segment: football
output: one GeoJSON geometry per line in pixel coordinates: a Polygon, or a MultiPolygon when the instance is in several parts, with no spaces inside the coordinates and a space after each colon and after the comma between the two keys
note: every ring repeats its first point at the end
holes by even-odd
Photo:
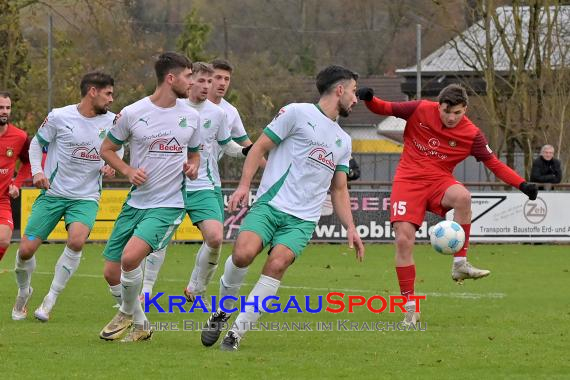
{"type": "Polygon", "coordinates": [[[465,241],[465,234],[463,229],[458,223],[448,220],[440,222],[433,227],[430,234],[430,239],[432,247],[438,252],[442,254],[446,254],[450,255],[455,253],[462,249],[465,241]]]}

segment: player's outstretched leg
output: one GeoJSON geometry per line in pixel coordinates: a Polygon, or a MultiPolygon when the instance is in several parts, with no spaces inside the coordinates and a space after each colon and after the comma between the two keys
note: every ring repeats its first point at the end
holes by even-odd
{"type": "Polygon", "coordinates": [[[66,245],[63,252],[55,265],[55,272],[53,280],[48,293],[44,298],[40,306],[35,310],[34,315],[37,319],[43,322],[47,322],[49,320],[51,311],[55,304],[58,296],[63,290],[71,277],[77,269],[80,263],[82,252],[81,250],[77,251],[73,250],[66,245]]]}
{"type": "Polygon", "coordinates": [[[140,309],[140,303],[138,299],[138,293],[142,283],[142,269],[140,266],[131,271],[121,270],[122,304],[119,310],[115,316],[103,329],[100,334],[100,339],[111,340],[115,340],[121,337],[133,323],[133,316],[136,311],[135,309],[138,305],[140,309]]]}
{"type": "Polygon", "coordinates": [[[458,262],[454,262],[452,269],[451,275],[453,280],[460,284],[466,279],[478,279],[486,277],[490,274],[490,270],[481,269],[474,267],[466,260],[458,262]]]}
{"type": "Polygon", "coordinates": [[[194,303],[196,296],[200,296],[208,309],[211,308],[205,297],[206,289],[214,274],[218,266],[218,261],[221,250],[221,246],[214,248],[210,247],[205,241],[201,246],[197,254],[194,268],[192,272],[191,277],[187,286],[184,290],[184,295],[189,303],[194,303]]]}
{"type": "MultiPolygon", "coordinates": [[[[243,283],[249,267],[239,268],[233,263],[232,256],[229,256],[225,264],[225,269],[220,281],[220,302],[225,297],[232,296],[237,298],[240,288],[243,283]]],[[[201,341],[204,346],[211,346],[215,344],[219,338],[224,324],[230,319],[232,313],[226,313],[220,308],[211,314],[207,321],[207,326],[201,333],[201,341]]],[[[234,307],[235,301],[232,299],[224,299],[224,308],[228,310],[234,307]]]]}
{"type": "Polygon", "coordinates": [[[31,284],[31,276],[36,266],[35,256],[32,256],[29,260],[24,260],[20,257],[19,250],[16,254],[15,273],[18,286],[18,292],[15,303],[12,310],[12,320],[22,320],[27,318],[27,305],[32,295],[33,291],[31,284]]]}
{"type": "Polygon", "coordinates": [[[144,301],[144,294],[148,292],[150,297],[153,292],[153,288],[158,276],[158,274],[164,261],[166,252],[166,248],[164,248],[159,250],[151,252],[146,258],[144,265],[144,272],[143,285],[141,293],[139,297],[140,301],[144,301]]]}
{"type": "Polygon", "coordinates": [[[477,279],[486,277],[490,274],[490,270],[480,269],[472,266],[467,260],[467,252],[469,245],[469,241],[471,225],[470,223],[461,225],[465,233],[465,242],[463,247],[461,250],[454,254],[454,260],[451,272],[452,279],[460,284],[466,279],[477,279]]]}
{"type": "Polygon", "coordinates": [[[269,296],[275,296],[280,285],[280,281],[272,277],[262,274],[254,287],[250,293],[247,300],[247,305],[244,311],[239,314],[234,324],[237,327],[233,330],[228,331],[221,344],[221,350],[230,351],[234,351],[238,349],[240,340],[253,325],[255,325],[261,316],[261,302],[269,296]],[[258,309],[256,312],[253,304],[257,298],[258,304],[258,309]]]}

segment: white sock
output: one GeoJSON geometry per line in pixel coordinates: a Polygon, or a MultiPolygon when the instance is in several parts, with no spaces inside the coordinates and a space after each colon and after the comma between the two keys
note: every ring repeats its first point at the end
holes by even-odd
{"type": "Polygon", "coordinates": [[[410,306],[411,307],[415,308],[416,304],[416,301],[414,300],[412,301],[407,301],[405,305],[405,307],[407,310],[410,306]]]}
{"type": "Polygon", "coordinates": [[[158,274],[164,261],[166,252],[166,248],[156,251],[152,252],[146,257],[144,267],[144,272],[143,287],[140,295],[144,295],[144,293],[149,293],[151,296],[153,289],[154,285],[157,279],[158,274]]]}
{"type": "Polygon", "coordinates": [[[211,280],[218,266],[218,262],[221,250],[221,246],[217,248],[210,248],[204,241],[197,253],[194,269],[193,269],[190,280],[187,287],[189,290],[196,294],[201,294],[205,293],[207,286],[211,280]]]}
{"type": "Polygon", "coordinates": [[[254,324],[261,317],[262,301],[267,297],[276,295],[278,289],[281,281],[265,275],[261,275],[260,278],[250,293],[247,300],[249,303],[254,301],[256,295],[258,298],[258,312],[254,312],[254,306],[247,305],[245,308],[245,312],[240,313],[235,321],[235,325],[237,325],[237,329],[233,330],[242,338],[248,330],[250,330],[252,324],[254,324]]]}
{"type": "MultiPolygon", "coordinates": [[[[240,289],[243,283],[249,267],[239,268],[235,266],[232,260],[231,254],[226,260],[224,273],[220,279],[220,302],[223,297],[228,296],[232,296],[237,297],[240,289]]],[[[225,308],[229,309],[234,307],[235,301],[230,299],[226,299],[224,303],[225,308]]]]}
{"type": "Polygon", "coordinates": [[[454,263],[457,263],[464,262],[468,259],[465,257],[454,257],[454,263]]]}
{"type": "Polygon", "coordinates": [[[112,295],[119,306],[122,305],[122,301],[121,290],[122,287],[120,283],[116,285],[109,285],[109,289],[112,295]]]}
{"type": "Polygon", "coordinates": [[[143,329],[147,329],[148,324],[148,320],[142,308],[142,306],[140,302],[136,302],[134,306],[133,319],[134,324],[139,328],[143,329]]]}
{"type": "Polygon", "coordinates": [[[18,296],[26,296],[29,294],[31,282],[31,277],[34,270],[35,270],[36,264],[35,256],[28,260],[24,260],[19,257],[19,249],[16,254],[15,270],[17,284],[19,289],[18,296]]]}
{"type": "Polygon", "coordinates": [[[64,250],[57,262],[55,266],[55,274],[47,298],[53,303],[55,303],[56,298],[65,287],[67,283],[79,266],[82,254],[82,251],[73,251],[67,246],[65,246],[64,250]]]}
{"type": "Polygon", "coordinates": [[[122,305],[121,303],[120,311],[128,315],[133,315],[134,313],[136,304],[140,302],[138,296],[141,288],[143,275],[141,266],[139,266],[131,271],[125,271],[121,268],[121,289],[122,305]]]}

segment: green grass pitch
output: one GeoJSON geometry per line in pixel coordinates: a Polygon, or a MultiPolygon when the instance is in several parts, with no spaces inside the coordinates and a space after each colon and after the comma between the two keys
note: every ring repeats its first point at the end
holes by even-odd
{"type": "MultiPolygon", "coordinates": [[[[13,272],[15,246],[11,247],[0,266],[0,379],[20,378],[131,378],[168,376],[200,378],[308,378],[515,378],[567,378],[570,374],[568,355],[570,304],[568,293],[570,263],[568,246],[534,245],[475,245],[470,250],[470,262],[493,271],[489,278],[457,285],[450,278],[451,258],[437,254],[428,246],[417,246],[415,253],[417,272],[416,293],[428,295],[422,305],[422,321],[426,323],[426,331],[285,331],[252,331],[243,339],[239,352],[220,352],[218,345],[208,348],[201,345],[198,331],[157,331],[151,341],[128,344],[101,341],[98,332],[114,315],[113,301],[101,273],[103,264],[101,245],[86,245],[81,265],[60,297],[48,324],[33,319],[33,312],[49,288],[55,262],[64,246],[50,244],[42,246],[37,254],[37,267],[32,282],[34,294],[30,303],[28,321],[12,322],[10,315],[17,289],[13,272]]],[[[399,294],[393,263],[393,247],[389,245],[368,245],[365,263],[358,263],[345,246],[312,244],[286,274],[278,295],[325,295],[327,290],[367,296],[399,294]]],[[[193,266],[197,245],[172,245],[154,290],[180,296],[193,266]]],[[[402,314],[374,314],[362,307],[355,312],[308,314],[288,313],[265,314],[261,321],[294,322],[331,322],[347,319],[354,322],[399,322],[402,314]]],[[[152,322],[167,321],[180,323],[185,320],[205,321],[208,314],[159,314],[153,311],[149,316],[152,322]]],[[[265,255],[261,254],[250,269],[241,294],[246,295],[258,278],[265,255]]],[[[207,293],[217,294],[221,266],[207,293]]],[[[230,252],[229,243],[223,250],[222,264],[230,252]]]]}

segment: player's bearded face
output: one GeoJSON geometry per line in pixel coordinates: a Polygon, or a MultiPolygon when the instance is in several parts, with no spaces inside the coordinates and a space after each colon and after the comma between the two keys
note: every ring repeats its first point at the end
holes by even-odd
{"type": "Polygon", "coordinates": [[[461,120],[465,114],[467,107],[461,104],[452,106],[446,103],[444,103],[439,105],[440,118],[445,127],[450,128],[454,128],[461,120]]]}
{"type": "Polygon", "coordinates": [[[352,110],[353,106],[357,103],[357,99],[355,94],[356,86],[356,82],[353,80],[351,80],[348,85],[344,86],[343,84],[344,91],[340,97],[338,105],[338,111],[340,116],[344,117],[348,117],[352,110]]]}
{"type": "Polygon", "coordinates": [[[108,86],[104,88],[96,91],[96,95],[93,102],[93,108],[96,114],[98,115],[102,114],[106,114],[109,108],[113,101],[113,86],[108,86]]]}
{"type": "Polygon", "coordinates": [[[179,98],[187,98],[190,90],[193,87],[192,70],[188,68],[186,68],[177,75],[172,83],[171,88],[175,95],[179,98]]]}
{"type": "Polygon", "coordinates": [[[9,124],[8,123],[10,119],[11,109],[11,102],[10,98],[8,98],[0,97],[0,126],[5,126],[3,125],[9,124]]]}

